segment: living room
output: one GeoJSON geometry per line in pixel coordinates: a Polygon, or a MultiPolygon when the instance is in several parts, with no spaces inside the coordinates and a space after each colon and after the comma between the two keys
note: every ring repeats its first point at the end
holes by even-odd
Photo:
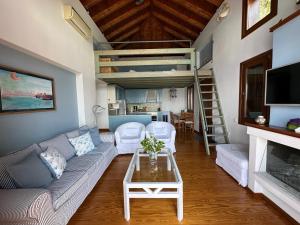
{"type": "Polygon", "coordinates": [[[296,133],[300,110],[299,93],[295,87],[294,98],[283,94],[279,104],[274,98],[264,99],[265,85],[249,87],[259,82],[247,83],[252,75],[261,75],[260,81],[265,79],[265,71],[270,77],[287,65],[291,71],[298,68],[300,56],[299,41],[299,1],[263,0],[249,1],[222,0],[188,1],[79,0],[31,0],[25,1],[9,0],[0,3],[0,159],[0,224],[158,224],[298,224],[300,220],[299,175],[293,180],[285,176],[279,183],[280,177],[269,178],[267,148],[286,148],[293,152],[286,159],[291,166],[287,173],[294,175],[299,167],[300,136],[296,133]],[[50,169],[31,175],[27,173],[13,173],[27,157],[34,150],[39,153],[40,167],[50,168],[47,158],[47,149],[61,149],[66,168],[60,174],[50,169]],[[155,154],[160,159],[148,162],[148,155],[137,150],[142,146],[146,152],[150,144],[143,140],[151,140],[151,134],[170,128],[170,143],[163,143],[168,152],[155,154]],[[215,91],[218,95],[206,94],[204,98],[217,98],[218,104],[209,106],[222,112],[221,124],[224,129],[216,129],[217,134],[226,138],[211,137],[207,122],[215,123],[213,109],[205,116],[202,92],[215,91]],[[82,36],[66,18],[65,6],[74,11],[92,34],[87,38],[82,36]],[[95,150],[77,152],[74,140],[89,133],[95,150]],[[262,3],[269,9],[256,21],[248,24],[246,11],[262,3]],[[16,105],[6,100],[18,94],[40,103],[29,108],[17,102],[19,108],[8,108],[16,105]],[[16,180],[34,183],[35,175],[44,176],[48,189],[43,185],[36,184],[35,188],[22,188],[16,180]],[[40,85],[29,91],[27,87],[20,92],[13,92],[14,84],[24,79],[40,85]],[[233,146],[229,160],[238,167],[232,168],[224,161],[223,146],[233,146]],[[140,138],[137,143],[125,143],[123,139],[129,132],[139,132],[140,138]],[[207,76],[212,76],[218,89],[200,90],[201,85],[206,85],[207,76]],[[142,127],[130,126],[122,130],[117,128],[130,122],[138,122],[142,127]],[[209,47],[209,60],[206,64],[201,61],[209,47]],[[119,70],[109,73],[101,73],[103,67],[119,70]],[[257,124],[254,119],[263,115],[263,126],[257,124]],[[97,57],[112,58],[112,62],[100,62],[97,57]],[[125,102],[125,116],[121,112],[123,99],[125,102]],[[293,126],[291,131],[286,129],[288,121],[293,126]],[[152,128],[156,122],[167,125],[152,128]],[[242,164],[246,159],[247,167],[239,168],[242,164]],[[140,188],[136,194],[129,188],[140,188]],[[151,168],[145,172],[144,162],[151,168]],[[146,179],[155,179],[149,185],[146,179]],[[47,101],[50,105],[43,105],[47,101]]]}

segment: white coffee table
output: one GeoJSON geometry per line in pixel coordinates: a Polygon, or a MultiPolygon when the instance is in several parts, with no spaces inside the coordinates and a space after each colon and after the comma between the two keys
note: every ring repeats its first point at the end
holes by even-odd
{"type": "Polygon", "coordinates": [[[123,183],[124,205],[124,214],[127,221],[130,219],[130,198],[177,198],[177,217],[180,222],[183,218],[183,182],[175,160],[171,150],[167,149],[163,150],[158,156],[157,171],[151,171],[151,167],[148,154],[144,153],[142,149],[138,149],[134,154],[132,158],[125,176],[123,183]],[[169,189],[165,192],[164,189],[169,189]],[[140,189],[138,192],[137,189],[140,189]],[[140,191],[141,189],[144,191],[140,191]]]}

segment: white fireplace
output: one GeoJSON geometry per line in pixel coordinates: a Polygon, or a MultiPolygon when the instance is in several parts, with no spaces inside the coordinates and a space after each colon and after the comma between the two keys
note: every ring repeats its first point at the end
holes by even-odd
{"type": "Polygon", "coordinates": [[[299,191],[295,190],[285,183],[276,178],[268,173],[266,169],[267,167],[267,153],[268,143],[272,142],[291,147],[300,151],[300,138],[294,137],[287,135],[282,134],[269,131],[265,129],[260,129],[253,127],[247,127],[247,132],[250,136],[249,157],[249,175],[248,185],[251,190],[256,193],[262,193],[271,200],[293,218],[300,223],[300,195],[299,191]]]}

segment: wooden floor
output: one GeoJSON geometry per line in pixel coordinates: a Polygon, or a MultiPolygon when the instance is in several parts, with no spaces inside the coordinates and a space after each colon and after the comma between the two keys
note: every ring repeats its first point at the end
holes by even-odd
{"type": "Polygon", "coordinates": [[[284,225],[293,224],[284,213],[275,207],[262,197],[254,194],[250,191],[241,187],[235,181],[216,165],[214,156],[206,157],[203,145],[196,136],[180,134],[177,137],[176,150],[177,148],[176,160],[184,182],[184,220],[179,224],[176,214],[176,200],[150,199],[138,199],[131,200],[131,219],[129,223],[125,221],[123,213],[123,205],[122,182],[126,172],[131,156],[118,156],[112,163],[91,193],[70,221],[69,225],[121,225],[125,224],[152,225],[177,224],[200,225],[264,225],[284,225]]]}

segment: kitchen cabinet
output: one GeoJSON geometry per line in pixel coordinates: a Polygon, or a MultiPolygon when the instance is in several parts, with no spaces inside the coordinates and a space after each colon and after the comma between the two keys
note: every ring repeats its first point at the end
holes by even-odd
{"type": "Polygon", "coordinates": [[[108,103],[116,103],[117,100],[124,100],[125,98],[125,92],[124,88],[120,87],[116,85],[108,85],[107,87],[108,99],[108,103]]]}
{"type": "Polygon", "coordinates": [[[161,95],[162,93],[161,89],[126,89],[125,92],[126,102],[129,103],[137,104],[140,103],[156,103],[160,102],[161,95]]]}

